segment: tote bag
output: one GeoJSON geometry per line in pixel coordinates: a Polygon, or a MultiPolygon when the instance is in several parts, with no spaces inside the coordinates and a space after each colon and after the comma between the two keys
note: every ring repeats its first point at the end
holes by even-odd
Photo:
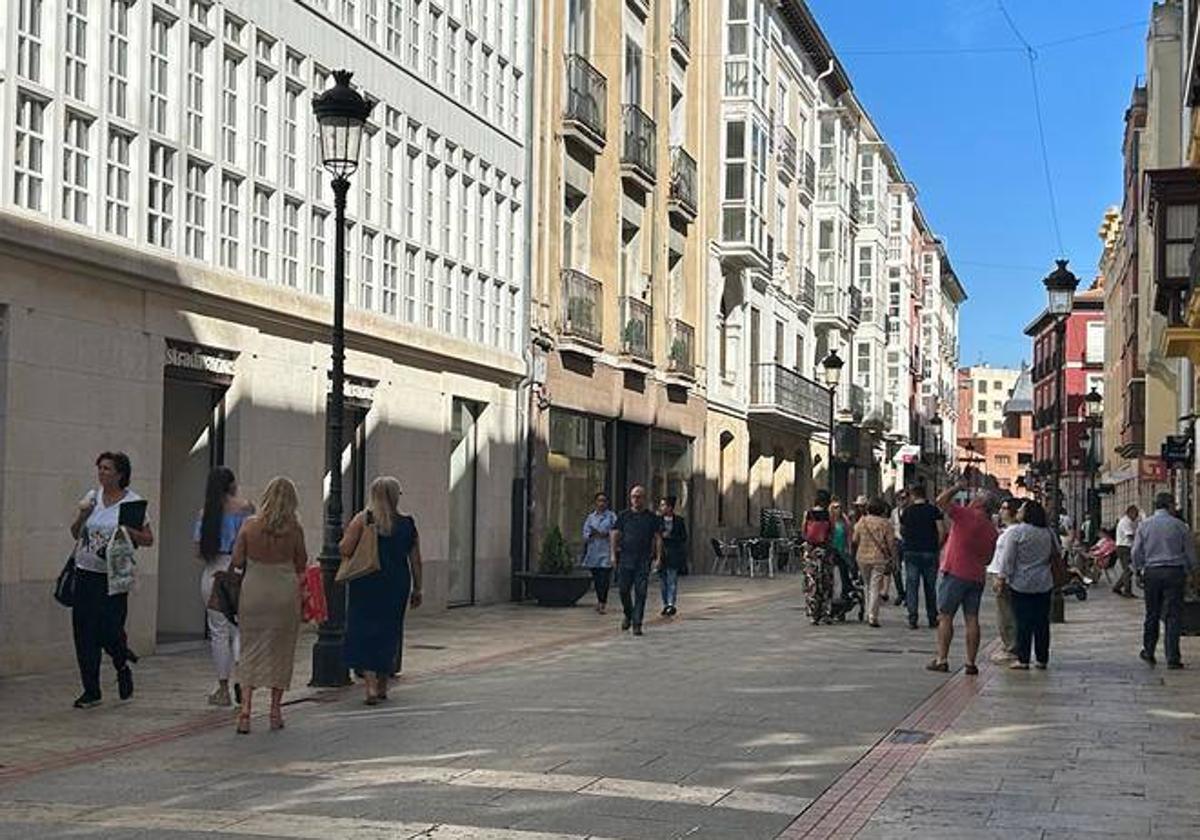
{"type": "Polygon", "coordinates": [[[302,621],[312,623],[321,624],[328,620],[328,607],[323,584],[321,567],[317,564],[307,566],[301,584],[302,608],[302,621]]]}
{"type": "Polygon", "coordinates": [[[352,556],[342,560],[335,578],[336,582],[347,582],[379,572],[381,568],[378,552],[378,533],[375,525],[368,516],[361,538],[352,556]]]}

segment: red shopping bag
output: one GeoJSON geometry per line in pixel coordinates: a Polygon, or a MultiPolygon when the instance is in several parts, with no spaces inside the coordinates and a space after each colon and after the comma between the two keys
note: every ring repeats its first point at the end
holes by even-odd
{"type": "Polygon", "coordinates": [[[328,607],[323,583],[321,566],[315,564],[308,566],[302,579],[301,591],[302,597],[302,621],[320,624],[328,619],[328,607]]]}

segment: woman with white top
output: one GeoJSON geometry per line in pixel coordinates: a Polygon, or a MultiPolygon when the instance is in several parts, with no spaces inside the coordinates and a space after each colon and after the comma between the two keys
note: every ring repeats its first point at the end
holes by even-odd
{"type": "Polygon", "coordinates": [[[244,521],[254,513],[254,504],[238,497],[235,474],[227,467],[219,466],[212,469],[207,480],[204,505],[195,524],[193,537],[196,555],[205,565],[200,580],[200,594],[205,608],[211,653],[218,681],[217,687],[208,697],[209,705],[230,707],[233,701],[229,689],[229,681],[239,654],[240,636],[238,626],[220,611],[208,608],[216,572],[229,569],[234,544],[244,521]]]}
{"type": "Polygon", "coordinates": [[[594,508],[585,519],[582,533],[584,544],[584,551],[581,565],[591,572],[597,599],[596,611],[601,614],[605,614],[612,573],[612,556],[609,543],[609,533],[616,526],[617,516],[610,508],[607,494],[600,492],[594,496],[594,508]]]}
{"type": "Polygon", "coordinates": [[[1010,527],[1000,558],[999,582],[1011,591],[1012,605],[1016,623],[1016,661],[1009,666],[1015,670],[1029,670],[1030,648],[1032,643],[1038,669],[1046,669],[1049,660],[1051,594],[1054,587],[1050,561],[1061,548],[1056,533],[1049,527],[1045,510],[1039,502],[1029,499],[1024,501],[1018,513],[1018,523],[1010,527]]]}
{"type": "MultiPolygon", "coordinates": [[[[128,606],[128,593],[109,594],[107,548],[120,524],[120,508],[122,504],[142,500],[139,495],[128,489],[131,477],[131,461],[125,453],[104,451],[96,460],[98,487],[88,492],[79,502],[77,514],[70,527],[70,534],[78,541],[74,556],[76,569],[72,623],[74,643],[83,691],[73,706],[82,709],[94,707],[102,701],[99,675],[102,650],[108,653],[117,672],[119,696],[123,701],[132,697],[134,689],[125,638],[125,623],[128,606]]],[[[145,547],[153,546],[153,533],[148,523],[144,522],[140,528],[126,527],[131,542],[136,546],[145,547]]]]}
{"type": "Polygon", "coordinates": [[[1016,640],[1016,624],[1012,606],[1011,590],[1004,585],[1000,577],[1001,571],[1002,552],[1015,524],[1020,501],[1012,497],[1004,499],[1000,504],[999,515],[1001,526],[992,561],[987,570],[995,597],[997,612],[997,623],[1003,649],[994,654],[992,661],[997,664],[1009,663],[1015,660],[1016,640]]]}

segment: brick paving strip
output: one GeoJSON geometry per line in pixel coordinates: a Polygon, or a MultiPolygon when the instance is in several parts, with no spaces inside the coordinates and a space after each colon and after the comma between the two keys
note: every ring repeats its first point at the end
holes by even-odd
{"type": "MultiPolygon", "coordinates": [[[[86,764],[124,753],[146,749],[231,725],[233,711],[223,710],[191,715],[181,722],[97,742],[91,746],[50,752],[34,760],[0,765],[0,787],[40,774],[86,764]]],[[[447,656],[448,662],[439,662],[441,650],[423,658],[416,667],[407,668],[398,688],[452,674],[462,674],[544,656],[576,646],[616,638],[615,624],[619,621],[619,608],[605,617],[589,615],[605,623],[601,629],[592,624],[583,629],[563,628],[552,633],[547,640],[509,646],[479,655],[447,656]]],[[[713,577],[692,578],[700,588],[693,592],[690,608],[673,619],[647,618],[646,626],[692,620],[733,610],[749,609],[779,599],[798,597],[802,581],[791,575],[769,581],[749,581],[739,578],[713,577]],[[731,586],[740,589],[729,598],[731,586]]],[[[349,690],[361,691],[361,686],[355,685],[340,689],[294,689],[285,705],[294,706],[315,702],[323,704],[341,701],[349,690]]],[[[516,612],[526,619],[537,614],[539,625],[547,624],[539,616],[565,615],[560,611],[542,610],[528,605],[502,606],[499,621],[516,612]]],[[[494,638],[497,629],[488,608],[481,608],[468,618],[474,621],[470,630],[485,624],[483,638],[494,638]]],[[[429,623],[451,633],[462,613],[434,616],[429,623]]],[[[419,620],[407,630],[410,650],[422,648],[419,620]]],[[[305,633],[301,638],[298,656],[307,658],[313,637],[305,633]]],[[[14,732],[21,722],[6,714],[6,730],[14,732]]],[[[84,713],[67,707],[60,714],[74,718],[84,713]]],[[[584,603],[570,613],[591,613],[590,605],[584,603]]],[[[167,660],[168,656],[148,657],[147,666],[167,660]]],[[[298,679],[304,659],[297,659],[298,679]]],[[[203,668],[209,661],[205,653],[203,668]]]]}
{"type": "Polygon", "coordinates": [[[978,676],[968,676],[960,670],[832,784],[789,826],[777,836],[777,840],[828,840],[853,837],[863,827],[925,753],[936,738],[947,730],[978,696],[997,669],[990,661],[991,654],[998,649],[999,640],[981,648],[978,658],[980,672],[978,676]]]}

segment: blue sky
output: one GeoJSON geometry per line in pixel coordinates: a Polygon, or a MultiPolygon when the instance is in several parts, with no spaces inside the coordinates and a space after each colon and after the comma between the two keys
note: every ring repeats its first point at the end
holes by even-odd
{"type": "MultiPolygon", "coordinates": [[[[918,186],[920,202],[931,225],[947,242],[951,257],[970,295],[961,317],[961,362],[1016,365],[1031,354],[1022,328],[1045,304],[1041,281],[1058,254],[1043,171],[1028,61],[1023,53],[997,51],[1020,46],[994,0],[807,0],[852,78],[854,89],[897,154],[908,178],[918,186]]],[[[1097,232],[1105,208],[1121,202],[1121,146],[1124,114],[1134,82],[1144,71],[1145,37],[1152,0],[1005,0],[1009,11],[1025,38],[1035,46],[1048,151],[1065,255],[1079,278],[1089,284],[1096,274],[1100,248],[1097,232]]]]}

